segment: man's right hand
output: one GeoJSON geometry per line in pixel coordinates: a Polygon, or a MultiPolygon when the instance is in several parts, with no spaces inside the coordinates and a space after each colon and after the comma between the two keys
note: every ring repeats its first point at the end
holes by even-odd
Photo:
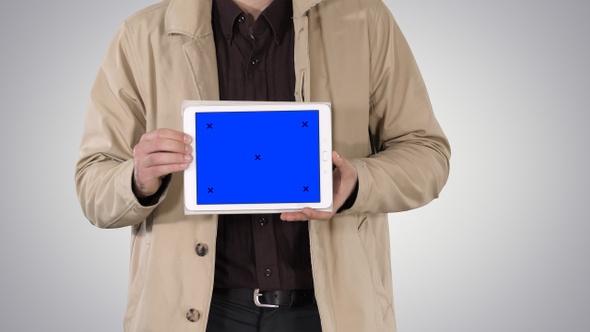
{"type": "Polygon", "coordinates": [[[192,148],[190,144],[192,138],[184,133],[169,129],[157,129],[142,135],[138,144],[133,148],[134,160],[133,189],[135,194],[140,198],[145,198],[154,195],[158,190],[162,182],[162,178],[169,174],[187,169],[192,159],[192,148]]]}

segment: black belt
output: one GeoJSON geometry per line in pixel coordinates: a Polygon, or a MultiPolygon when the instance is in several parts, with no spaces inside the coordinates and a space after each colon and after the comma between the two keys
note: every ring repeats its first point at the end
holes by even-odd
{"type": "Polygon", "coordinates": [[[256,306],[264,308],[295,307],[303,306],[309,304],[315,303],[314,290],[289,290],[285,291],[281,290],[273,291],[260,291],[259,289],[233,288],[229,289],[221,288],[214,288],[214,294],[226,295],[227,297],[240,299],[248,301],[253,301],[256,306]]]}

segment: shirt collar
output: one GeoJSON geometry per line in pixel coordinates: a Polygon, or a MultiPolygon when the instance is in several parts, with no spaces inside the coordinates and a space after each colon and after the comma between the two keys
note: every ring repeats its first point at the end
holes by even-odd
{"type": "MultiPolygon", "coordinates": [[[[273,33],[275,42],[278,44],[283,38],[292,21],[293,11],[291,0],[276,0],[271,2],[267,8],[262,12],[258,20],[265,19],[269,24],[273,33]]],[[[220,25],[224,36],[227,40],[231,40],[233,37],[233,28],[236,20],[244,19],[244,12],[231,0],[214,0],[214,6],[216,6],[220,25]]]]}
{"type": "Polygon", "coordinates": [[[293,11],[292,0],[276,0],[271,2],[271,3],[261,14],[267,21],[271,27],[274,35],[274,39],[277,44],[282,40],[287,30],[291,27],[292,23],[293,11]]]}
{"type": "Polygon", "coordinates": [[[233,27],[236,20],[243,16],[242,10],[231,0],[214,0],[214,6],[217,12],[215,16],[219,19],[219,23],[223,34],[227,40],[231,40],[233,36],[233,27]]]}
{"type": "MultiPolygon", "coordinates": [[[[212,30],[210,18],[213,0],[168,0],[169,4],[167,9],[165,21],[166,32],[169,34],[183,34],[195,39],[203,38],[212,34],[212,30]]],[[[304,17],[310,9],[325,0],[292,0],[292,7],[293,17],[297,19],[304,17]]],[[[285,0],[276,0],[272,2],[282,2],[285,0]]],[[[291,3],[290,0],[285,2],[291,3]]]]}

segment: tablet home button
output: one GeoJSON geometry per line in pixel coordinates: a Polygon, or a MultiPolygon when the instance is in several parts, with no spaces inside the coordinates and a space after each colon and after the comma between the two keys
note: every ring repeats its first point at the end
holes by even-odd
{"type": "Polygon", "coordinates": [[[325,150],[322,154],[322,157],[323,161],[328,161],[329,159],[329,153],[326,151],[325,150]]]}

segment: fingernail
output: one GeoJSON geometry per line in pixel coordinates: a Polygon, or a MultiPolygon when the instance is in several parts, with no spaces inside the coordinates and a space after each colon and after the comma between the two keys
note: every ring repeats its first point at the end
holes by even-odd
{"type": "Polygon", "coordinates": [[[184,159],[187,161],[191,161],[192,160],[192,156],[190,155],[184,155],[184,159]]]}
{"type": "Polygon", "coordinates": [[[184,135],[183,139],[186,143],[190,143],[192,140],[191,136],[187,135],[184,135]]]}

